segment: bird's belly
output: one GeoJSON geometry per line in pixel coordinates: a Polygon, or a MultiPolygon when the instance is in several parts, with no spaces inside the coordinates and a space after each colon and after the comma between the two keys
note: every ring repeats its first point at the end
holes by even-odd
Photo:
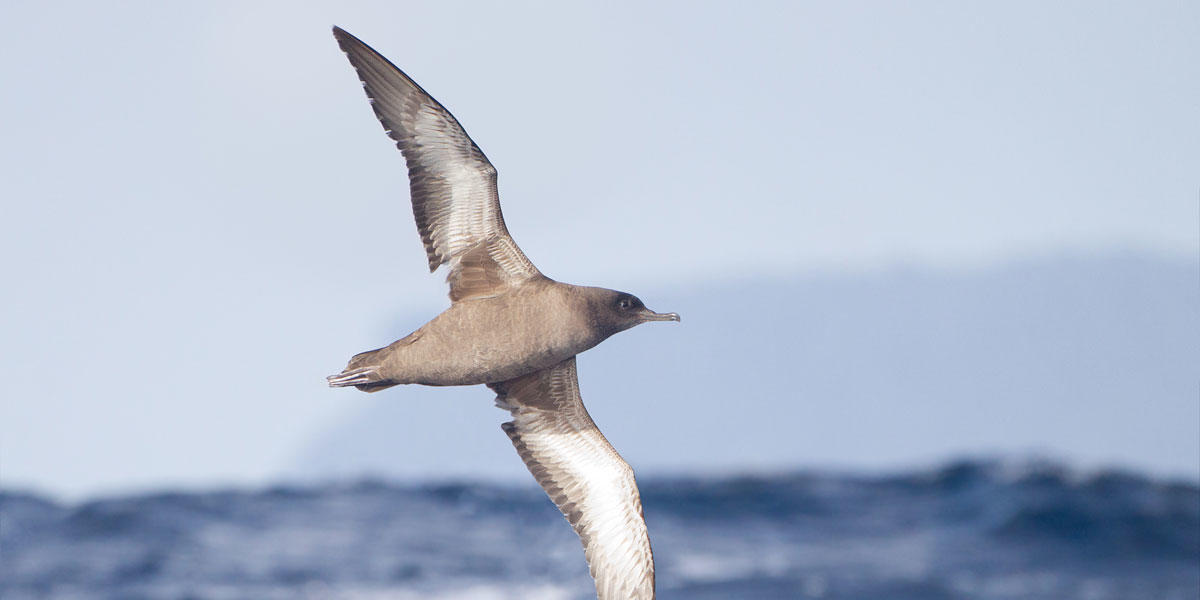
{"type": "Polygon", "coordinates": [[[560,323],[545,315],[521,314],[525,311],[490,311],[481,315],[477,310],[471,321],[459,321],[452,312],[441,316],[428,324],[420,339],[413,343],[410,370],[411,382],[428,385],[471,385],[503,381],[554,365],[591,346],[570,333],[575,329],[568,323],[560,323]]]}

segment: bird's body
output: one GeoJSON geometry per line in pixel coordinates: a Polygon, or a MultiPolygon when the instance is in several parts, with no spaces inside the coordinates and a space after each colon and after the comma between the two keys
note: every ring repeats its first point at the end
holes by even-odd
{"type": "Polygon", "coordinates": [[[438,386],[487,384],[505,381],[552,366],[595,346],[617,331],[603,320],[601,303],[608,297],[607,290],[565,284],[542,277],[537,277],[498,295],[457,302],[413,333],[383,348],[357,355],[351,360],[345,372],[329,381],[338,384],[366,386],[370,392],[399,384],[418,384],[438,386]]]}
{"type": "Polygon", "coordinates": [[[648,600],[654,598],[654,560],[632,469],[608,443],[584,408],[578,387],[575,356],[616,333],[648,321],[679,321],[678,314],[651,312],[633,295],[608,289],[559,283],[542,275],[511,239],[501,214],[494,167],[448,111],[389,61],[353,36],[335,27],[334,36],[358,73],[377,117],[407,160],[414,217],[432,270],[446,264],[452,306],[409,335],[383,348],[355,355],[341,373],[328,377],[330,385],[372,392],[403,384],[444,386],[486,384],[497,392],[496,405],[510,412],[514,420],[501,425],[527,467],[580,536],[600,600],[648,600]]]}

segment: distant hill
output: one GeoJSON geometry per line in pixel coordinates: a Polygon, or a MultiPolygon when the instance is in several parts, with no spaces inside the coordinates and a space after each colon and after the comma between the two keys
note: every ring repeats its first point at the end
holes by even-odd
{"type": "MultiPolygon", "coordinates": [[[[1085,465],[1113,464],[1193,479],[1200,477],[1200,270],[1198,262],[1131,255],[1036,259],[974,271],[893,270],[855,274],[797,274],[770,280],[750,279],[688,289],[635,290],[652,309],[678,311],[684,318],[679,325],[649,324],[621,334],[581,356],[579,363],[584,400],[603,431],[639,472],[777,470],[812,465],[875,469],[910,465],[966,453],[1046,453],[1085,465]]],[[[492,395],[487,389],[403,387],[368,396],[347,394],[347,401],[364,404],[356,417],[332,425],[298,456],[286,475],[308,479],[368,474],[426,477],[528,477],[498,426],[508,415],[490,406],[492,395]]]]}

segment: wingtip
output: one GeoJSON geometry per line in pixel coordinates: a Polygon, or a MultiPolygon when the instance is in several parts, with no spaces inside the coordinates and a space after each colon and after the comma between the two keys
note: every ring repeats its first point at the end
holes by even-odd
{"type": "Polygon", "coordinates": [[[332,33],[339,45],[344,47],[347,43],[358,42],[360,45],[364,43],[355,36],[339,26],[335,25],[332,28],[332,33]]]}
{"type": "Polygon", "coordinates": [[[340,26],[334,25],[332,28],[332,33],[336,42],[343,52],[347,52],[346,44],[347,44],[349,40],[355,39],[353,35],[344,30],[340,26]]]}

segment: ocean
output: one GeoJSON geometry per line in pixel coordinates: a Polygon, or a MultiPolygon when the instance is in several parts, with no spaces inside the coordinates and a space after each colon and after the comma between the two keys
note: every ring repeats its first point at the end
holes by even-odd
{"type": "MultiPolygon", "coordinates": [[[[1194,600],[1200,596],[1200,491],[1194,481],[1161,481],[1125,471],[1079,471],[1049,461],[964,460],[925,470],[879,475],[808,471],[768,475],[640,478],[644,507],[656,558],[659,599],[851,599],[1194,600]]],[[[575,600],[595,597],[578,539],[538,487],[471,483],[400,484],[370,479],[326,484],[282,485],[265,489],[150,493],[63,504],[38,495],[11,490],[0,492],[0,596],[6,600],[43,599],[484,599],[575,600]]]]}

